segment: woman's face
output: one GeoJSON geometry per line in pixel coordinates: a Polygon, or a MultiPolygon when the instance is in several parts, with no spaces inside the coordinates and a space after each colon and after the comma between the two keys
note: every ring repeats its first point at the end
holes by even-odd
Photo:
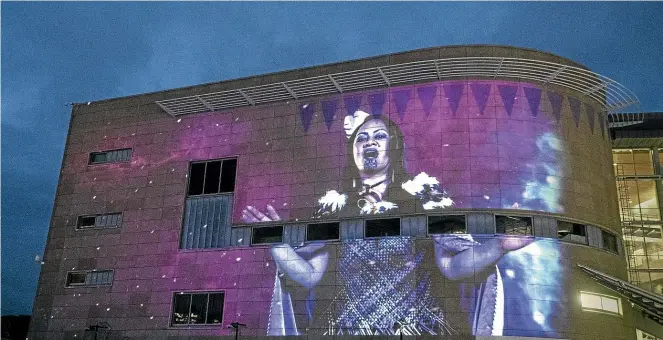
{"type": "Polygon", "coordinates": [[[353,143],[353,155],[355,163],[360,173],[365,174],[372,174],[379,173],[387,169],[389,165],[389,156],[388,152],[390,135],[387,128],[383,121],[374,119],[367,122],[360,127],[353,143]]]}

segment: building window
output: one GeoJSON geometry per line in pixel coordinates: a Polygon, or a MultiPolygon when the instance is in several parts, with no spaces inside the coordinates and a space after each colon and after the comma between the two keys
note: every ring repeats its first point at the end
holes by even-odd
{"type": "Polygon", "coordinates": [[[132,149],[129,148],[125,149],[121,149],[90,153],[89,160],[90,165],[96,164],[100,164],[120,162],[126,162],[131,160],[132,154],[132,149]]]}
{"type": "Polygon", "coordinates": [[[606,250],[616,253],[618,253],[617,238],[614,234],[602,230],[603,249],[606,250]]]}
{"type": "Polygon", "coordinates": [[[613,164],[615,168],[615,172],[616,176],[645,176],[654,174],[653,165],[653,161],[650,149],[613,149],[613,164]]]}
{"type": "Polygon", "coordinates": [[[583,224],[569,222],[557,220],[558,232],[558,238],[563,241],[582,244],[588,244],[587,236],[586,231],[586,226],[583,224]]]}
{"type": "Polygon", "coordinates": [[[496,229],[496,234],[519,235],[533,235],[532,230],[532,217],[514,216],[495,215],[496,229]]]}
{"type": "Polygon", "coordinates": [[[77,220],[77,229],[104,228],[113,228],[120,227],[122,223],[122,213],[113,213],[111,214],[103,214],[93,215],[79,216],[77,220]]]}
{"type": "Polygon", "coordinates": [[[229,193],[234,192],[237,161],[236,159],[228,159],[224,160],[220,160],[192,163],[190,169],[189,176],[188,195],[191,196],[208,194],[229,193]]]}
{"type": "Polygon", "coordinates": [[[339,239],[339,222],[333,222],[331,223],[323,223],[309,224],[307,227],[307,241],[331,240],[335,240],[339,239]]]}
{"type": "Polygon", "coordinates": [[[98,286],[111,285],[113,280],[113,270],[92,270],[90,271],[85,271],[67,272],[66,287],[83,286],[98,286]]]}
{"type": "Polygon", "coordinates": [[[174,293],[171,323],[173,325],[186,325],[197,324],[201,325],[210,324],[221,324],[222,322],[224,299],[224,292],[207,292],[203,293],[174,293]]]}
{"type": "Polygon", "coordinates": [[[466,233],[466,221],[464,215],[443,215],[441,216],[428,216],[428,234],[462,234],[466,233]]]}
{"type": "Polygon", "coordinates": [[[237,159],[226,159],[192,163],[189,170],[187,195],[185,206],[185,213],[180,244],[180,249],[218,248],[230,245],[233,193],[235,185],[235,178],[237,163],[237,159]]]}
{"type": "Polygon", "coordinates": [[[656,187],[656,180],[650,179],[618,179],[617,186],[621,219],[623,221],[657,221],[661,219],[659,207],[659,202],[656,187]]]}
{"type": "Polygon", "coordinates": [[[368,237],[398,236],[400,236],[400,218],[390,218],[386,219],[365,220],[365,236],[368,237]]]}
{"type": "Polygon", "coordinates": [[[602,294],[587,292],[580,292],[581,304],[583,311],[590,311],[599,312],[617,315],[622,315],[622,311],[621,302],[620,298],[602,294]]]}
{"type": "Polygon", "coordinates": [[[259,227],[253,228],[252,233],[252,244],[258,244],[283,243],[283,226],[272,226],[270,227],[259,227]]]}

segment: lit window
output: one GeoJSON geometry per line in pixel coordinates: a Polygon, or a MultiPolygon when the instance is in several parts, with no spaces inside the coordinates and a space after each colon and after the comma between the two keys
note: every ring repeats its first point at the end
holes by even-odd
{"type": "Polygon", "coordinates": [[[389,218],[391,219],[386,219],[366,220],[365,225],[365,236],[368,237],[398,236],[400,235],[400,218],[389,218]]]}
{"type": "Polygon", "coordinates": [[[96,164],[100,164],[122,162],[126,162],[131,160],[132,154],[132,149],[128,148],[126,149],[110,150],[106,151],[90,153],[89,160],[90,165],[96,164]]]}
{"type": "Polygon", "coordinates": [[[443,215],[441,216],[428,216],[428,234],[462,234],[466,233],[466,223],[464,215],[443,215]]]}
{"type": "Polygon", "coordinates": [[[583,310],[587,311],[591,311],[600,312],[618,315],[622,315],[621,301],[620,298],[615,297],[601,294],[586,292],[580,292],[581,298],[581,305],[583,310]]]}
{"type": "Polygon", "coordinates": [[[514,216],[509,216],[495,215],[496,229],[496,234],[519,235],[532,235],[532,217],[514,216]]]}
{"type": "Polygon", "coordinates": [[[113,270],[91,270],[89,271],[85,271],[67,272],[66,287],[83,286],[96,286],[111,285],[113,280],[113,270]]]}
{"type": "Polygon", "coordinates": [[[339,222],[333,222],[331,223],[323,223],[309,224],[307,227],[307,241],[330,240],[335,240],[339,239],[339,222]]]}
{"type": "Polygon", "coordinates": [[[252,244],[261,244],[278,243],[282,243],[283,239],[283,226],[273,226],[271,227],[261,227],[253,228],[252,240],[252,244]]]}
{"type": "Polygon", "coordinates": [[[207,292],[205,293],[178,293],[174,295],[171,322],[172,325],[209,324],[221,324],[222,320],[224,300],[224,292],[207,292]]]}

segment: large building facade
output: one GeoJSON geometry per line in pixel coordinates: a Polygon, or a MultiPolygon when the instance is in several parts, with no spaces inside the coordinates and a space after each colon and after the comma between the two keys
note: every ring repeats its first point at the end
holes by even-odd
{"type": "MultiPolygon", "coordinates": [[[[615,185],[615,171],[636,163],[633,153],[628,161],[612,150],[615,128],[625,129],[634,117],[616,113],[613,108],[630,104],[627,92],[573,61],[542,52],[501,46],[458,46],[434,48],[136,96],[74,105],[31,326],[30,339],[68,339],[101,336],[116,339],[199,339],[233,335],[229,325],[239,321],[242,338],[299,336],[305,338],[370,336],[375,339],[400,336],[470,339],[502,336],[575,339],[630,339],[663,337],[656,287],[619,286],[637,271],[627,271],[627,262],[640,260],[620,218],[634,216],[621,204],[624,188],[615,185]]],[[[630,238],[655,223],[642,223],[642,211],[650,205],[638,202],[638,223],[628,224],[630,238]]],[[[617,172],[617,179],[631,187],[630,174],[617,172]]],[[[647,248],[643,255],[650,264],[657,250],[647,248]]]]}

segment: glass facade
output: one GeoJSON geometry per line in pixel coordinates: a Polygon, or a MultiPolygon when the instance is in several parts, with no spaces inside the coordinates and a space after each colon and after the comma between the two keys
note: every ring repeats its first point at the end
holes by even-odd
{"type": "Polygon", "coordinates": [[[658,163],[660,149],[613,149],[613,162],[616,178],[620,212],[630,280],[641,287],[659,294],[663,294],[663,246],[661,212],[658,194],[661,189],[661,167],[658,163]]]}

